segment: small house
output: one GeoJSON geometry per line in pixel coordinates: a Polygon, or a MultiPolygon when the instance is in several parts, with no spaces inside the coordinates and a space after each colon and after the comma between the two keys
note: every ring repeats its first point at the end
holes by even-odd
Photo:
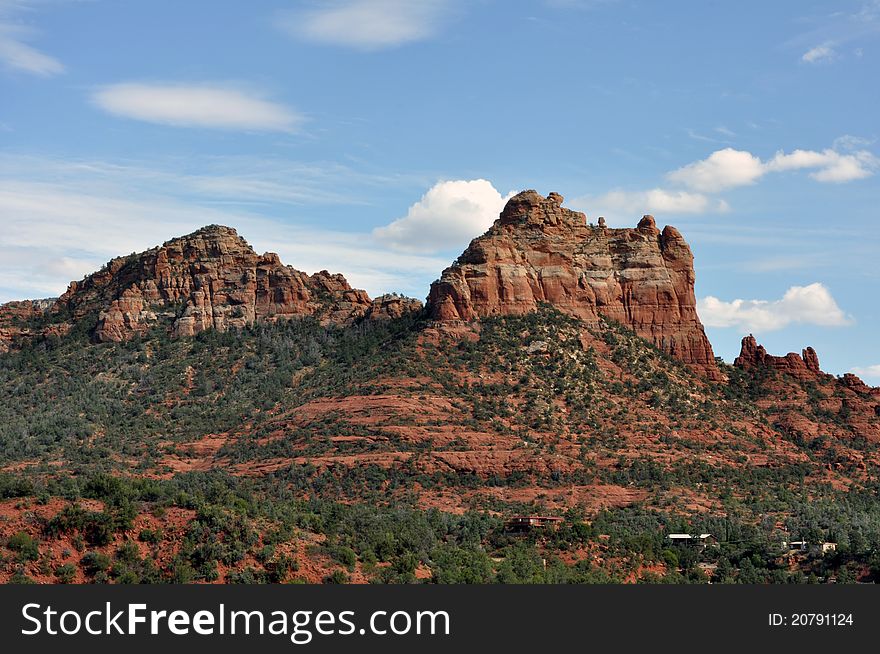
{"type": "Polygon", "coordinates": [[[519,532],[527,532],[536,529],[558,529],[559,525],[564,521],[563,518],[554,516],[528,515],[513,516],[508,519],[506,523],[506,527],[508,531],[519,532]]]}
{"type": "Polygon", "coordinates": [[[678,545],[698,547],[704,548],[710,545],[716,544],[717,540],[709,533],[700,534],[675,533],[667,535],[666,539],[670,541],[671,544],[678,545]]]}

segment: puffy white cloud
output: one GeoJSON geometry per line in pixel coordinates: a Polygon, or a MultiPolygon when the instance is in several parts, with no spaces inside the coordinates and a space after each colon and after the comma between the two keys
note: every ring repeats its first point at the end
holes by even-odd
{"type": "Polygon", "coordinates": [[[788,289],[781,299],[771,301],[765,300],[750,300],[736,299],[728,303],[710,295],[698,300],[698,312],[704,324],[710,327],[735,327],[745,332],[766,332],[781,329],[793,323],[808,324],[832,327],[852,324],[853,320],[843,312],[827,288],[822,283],[815,283],[805,286],[793,286],[788,289]]]}
{"type": "Polygon", "coordinates": [[[293,132],[302,123],[303,116],[282,105],[264,99],[240,89],[210,84],[189,85],[161,83],[121,83],[101,88],[92,95],[93,103],[111,114],[143,121],[180,127],[194,127],[245,130],[293,132]]]}
{"type": "Polygon", "coordinates": [[[826,43],[812,48],[805,52],[801,58],[805,63],[817,63],[824,60],[829,60],[835,57],[836,54],[831,45],[826,43]]]}
{"type": "Polygon", "coordinates": [[[511,193],[504,197],[486,179],[469,180],[439,181],[417,202],[410,207],[406,215],[383,227],[376,228],[372,233],[375,239],[397,250],[413,252],[432,252],[463,247],[473,238],[485,232],[499,215],[511,193]]]}
{"type": "Polygon", "coordinates": [[[875,380],[880,381],[880,364],[876,364],[863,367],[856,367],[850,370],[851,372],[864,379],[871,381],[875,380]]]}
{"type": "Polygon", "coordinates": [[[766,172],[760,159],[751,153],[728,147],[714,152],[706,159],[694,162],[667,174],[667,178],[674,183],[679,183],[697,190],[707,192],[715,192],[746,185],[754,183],[766,172]]]}
{"type": "Polygon", "coordinates": [[[789,153],[780,150],[771,158],[765,161],[750,152],[729,147],[717,150],[704,159],[693,162],[666,174],[666,178],[673,187],[631,191],[616,189],[599,196],[583,196],[572,203],[589,212],[619,217],[623,214],[651,212],[673,214],[723,212],[731,210],[729,205],[724,199],[712,199],[712,194],[756,183],[768,174],[810,169],[810,177],[820,182],[841,183],[870,177],[880,165],[880,159],[864,148],[870,142],[862,138],[847,135],[835,140],[834,147],[820,151],[797,149],[789,153]],[[676,185],[689,190],[676,189],[676,185]]]}
{"type": "Polygon", "coordinates": [[[312,41],[369,50],[398,46],[432,37],[448,16],[451,4],[448,0],[346,0],[323,2],[319,8],[303,11],[285,12],[280,15],[278,26],[291,35],[312,41]]]}
{"type": "Polygon", "coordinates": [[[806,150],[796,150],[789,154],[779,152],[765,166],[768,171],[781,171],[811,168],[819,169],[809,175],[818,181],[839,183],[870,177],[880,161],[870,152],[863,150],[844,155],[832,149],[827,149],[821,152],[806,150]]]}
{"type": "Polygon", "coordinates": [[[768,173],[805,169],[814,169],[810,176],[820,182],[846,182],[871,176],[880,163],[877,157],[865,149],[843,154],[833,149],[818,151],[797,149],[787,154],[781,150],[771,159],[765,162],[750,152],[726,148],[714,152],[707,158],[687,165],[667,174],[669,180],[702,192],[715,192],[752,184],[768,173]]]}

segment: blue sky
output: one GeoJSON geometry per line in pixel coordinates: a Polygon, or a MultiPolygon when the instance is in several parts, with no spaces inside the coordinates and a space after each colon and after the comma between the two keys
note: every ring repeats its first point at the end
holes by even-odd
{"type": "Polygon", "coordinates": [[[679,228],[695,249],[699,308],[717,354],[731,361],[744,334],[752,331],[775,354],[815,346],[827,371],[857,370],[869,381],[880,383],[877,292],[880,108],[880,1],[707,3],[610,0],[365,0],[206,2],[67,0],[0,0],[0,301],[55,295],[114,255],[141,250],[211,222],[234,225],[257,249],[278,251],[287,263],[310,272],[327,267],[372,293],[399,291],[422,298],[443,267],[492,222],[508,193],[526,188],[563,193],[569,205],[617,226],[633,226],[644,212],[679,228]]]}

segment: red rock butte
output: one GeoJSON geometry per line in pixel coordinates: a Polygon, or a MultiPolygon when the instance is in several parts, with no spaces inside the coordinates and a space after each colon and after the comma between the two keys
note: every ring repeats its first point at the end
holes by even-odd
{"type": "Polygon", "coordinates": [[[98,341],[122,341],[160,321],[170,321],[172,334],[176,336],[190,336],[208,329],[224,330],[256,323],[311,316],[326,324],[349,324],[359,319],[392,317],[422,307],[418,301],[391,295],[371,300],[365,291],[353,289],[342,275],[322,271],[311,275],[282,264],[276,253],[258,255],[233,228],[211,225],[140,254],[113,259],[100,271],[72,284],[49,311],[67,311],[75,321],[97,313],[94,337],[98,341]]]}
{"type": "Polygon", "coordinates": [[[713,378],[720,377],[710,345],[695,306],[693,254],[678,230],[668,225],[660,232],[652,216],[644,216],[636,228],[610,229],[600,219],[598,227],[588,224],[585,214],[562,207],[563,197],[553,192],[546,198],[531,189],[512,197],[492,227],[482,236],[475,238],[464,252],[431,286],[427,308],[429,317],[436,321],[470,321],[489,316],[524,314],[535,310],[541,303],[548,303],[561,311],[595,324],[601,316],[624,324],[668,354],[713,378]]]}

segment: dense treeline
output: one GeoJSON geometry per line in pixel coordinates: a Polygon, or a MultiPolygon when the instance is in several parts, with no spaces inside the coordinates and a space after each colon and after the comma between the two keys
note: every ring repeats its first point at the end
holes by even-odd
{"type": "MultiPolygon", "coordinates": [[[[709,568],[716,583],[799,583],[826,581],[833,576],[838,582],[880,579],[880,503],[876,489],[817,502],[793,503],[784,528],[814,543],[831,540],[837,544],[836,552],[805,554],[794,568],[783,547],[776,522],[729,516],[685,516],[636,507],[602,511],[590,521],[571,510],[559,530],[514,534],[506,530],[502,518],[482,511],[454,515],[434,510],[424,511],[405,504],[344,504],[315,498],[307,499],[273,479],[242,480],[219,473],[192,473],[166,480],[122,479],[101,474],[80,478],[65,477],[38,484],[8,473],[0,476],[0,497],[62,497],[72,502],[41,526],[41,539],[73,534],[83,552],[79,565],[88,578],[98,582],[145,583],[212,581],[219,578],[221,564],[228,571],[224,581],[242,583],[296,581],[298,565],[288,546],[307,532],[324,536],[317,553],[330,557],[338,566],[329,582],[344,582],[356,566],[374,582],[413,583],[418,567],[429,569],[434,583],[597,583],[631,581],[677,583],[705,583],[709,568]],[[148,543],[159,543],[161,533],[131,533],[133,518],[144,511],[159,514],[175,506],[195,511],[171,563],[163,568],[152,556],[143,557],[130,540],[109,554],[97,550],[121,534],[148,543]],[[705,549],[669,545],[668,533],[711,533],[718,543],[705,549]],[[567,553],[600,551],[607,564],[600,567],[587,556],[572,564],[565,563],[567,553]],[[85,510],[76,503],[83,498],[103,502],[103,511],[85,510]],[[247,556],[257,562],[242,569],[236,568],[247,556]]],[[[20,571],[16,580],[25,582],[24,563],[40,559],[40,541],[21,532],[5,543],[20,571]]],[[[56,566],[56,578],[72,574],[63,566],[56,566]]]]}

